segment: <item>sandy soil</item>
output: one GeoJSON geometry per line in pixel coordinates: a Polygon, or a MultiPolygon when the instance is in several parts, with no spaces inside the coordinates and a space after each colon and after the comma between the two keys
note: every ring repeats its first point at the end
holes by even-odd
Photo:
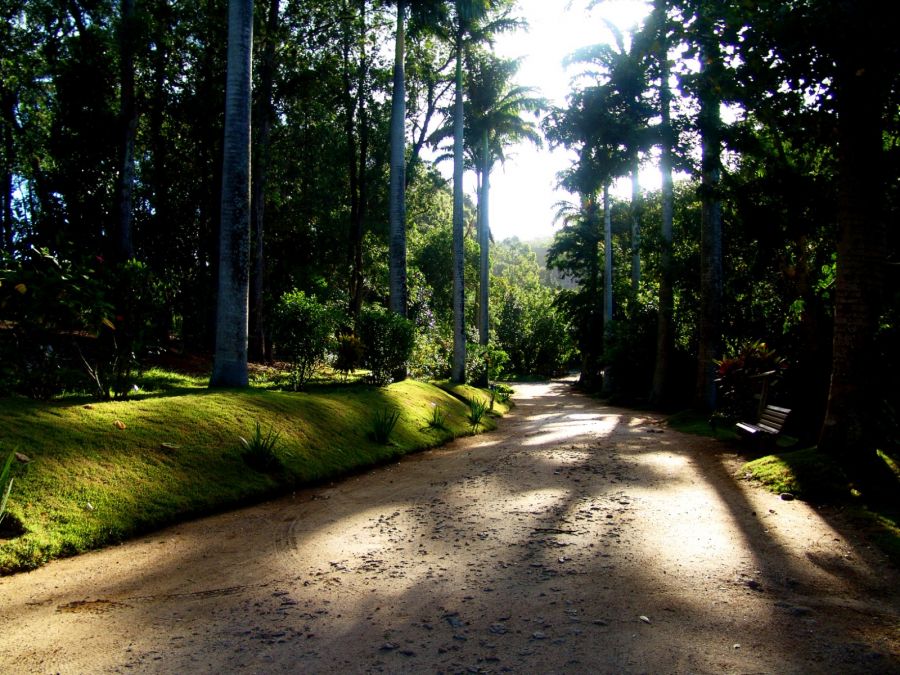
{"type": "Polygon", "coordinates": [[[259,506],[174,527],[123,545],[49,565],[34,572],[0,579],[0,673],[192,672],[685,673],[900,673],[900,575],[842,524],[840,514],[780,499],[733,477],[738,461],[718,444],[668,430],[654,417],[606,407],[557,383],[518,386],[517,406],[495,433],[470,438],[337,483],[259,506]]]}

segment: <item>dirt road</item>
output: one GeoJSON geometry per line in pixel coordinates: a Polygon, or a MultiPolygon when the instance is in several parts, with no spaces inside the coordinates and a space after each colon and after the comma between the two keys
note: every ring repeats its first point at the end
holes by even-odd
{"type": "Polygon", "coordinates": [[[776,497],[732,478],[736,460],[715,443],[670,431],[652,417],[607,407],[572,392],[567,383],[517,386],[517,406],[495,433],[467,439],[345,481],[252,508],[174,527],[124,545],[52,564],[34,572],[0,579],[0,673],[198,672],[299,673],[403,672],[622,673],[900,673],[900,580],[878,554],[843,531],[835,514],[776,497]]]}

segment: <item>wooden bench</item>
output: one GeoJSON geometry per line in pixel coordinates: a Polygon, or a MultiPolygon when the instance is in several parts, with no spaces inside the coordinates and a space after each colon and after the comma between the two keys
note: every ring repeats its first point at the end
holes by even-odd
{"type": "Polygon", "coordinates": [[[792,410],[771,405],[766,405],[761,414],[757,423],[743,422],[738,422],[736,426],[739,433],[748,438],[755,440],[761,445],[765,443],[772,443],[781,433],[787,418],[792,410]]]}

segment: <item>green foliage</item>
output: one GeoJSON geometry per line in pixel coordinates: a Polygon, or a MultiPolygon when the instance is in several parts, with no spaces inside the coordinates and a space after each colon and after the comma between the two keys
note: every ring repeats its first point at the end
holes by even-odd
{"type": "Polygon", "coordinates": [[[137,375],[143,368],[148,356],[166,342],[168,322],[165,317],[165,290],[146,264],[136,260],[130,260],[108,269],[106,285],[115,314],[111,321],[103,323],[95,340],[85,341],[82,346],[75,345],[78,357],[89,379],[94,396],[99,399],[124,398],[135,388],[137,375]]]}
{"type": "Polygon", "coordinates": [[[645,398],[649,392],[652,380],[656,341],[656,316],[654,312],[641,308],[627,320],[616,320],[607,328],[603,361],[605,365],[604,378],[610,380],[603,383],[604,390],[626,401],[632,401],[645,398]]]}
{"type": "Polygon", "coordinates": [[[470,342],[467,346],[466,360],[467,360],[466,370],[469,377],[472,381],[486,386],[489,382],[500,378],[509,359],[508,354],[494,344],[486,346],[470,342]]]}
{"type": "Polygon", "coordinates": [[[272,320],[272,338],[275,343],[276,352],[290,364],[289,379],[289,387],[295,391],[300,391],[316,371],[324,364],[334,333],[335,320],[332,311],[325,305],[302,291],[296,289],[283,295],[274,310],[272,320]]]}
{"type": "Polygon", "coordinates": [[[375,412],[372,420],[371,433],[371,437],[375,442],[383,444],[389,443],[390,436],[400,418],[401,412],[398,410],[382,409],[375,412]]]}
{"type": "Polygon", "coordinates": [[[281,461],[276,451],[280,433],[274,431],[274,427],[270,427],[267,433],[262,434],[260,420],[256,420],[254,433],[249,439],[242,436],[238,438],[243,449],[242,457],[249,466],[260,471],[271,471],[282,467],[281,461]]]}
{"type": "Polygon", "coordinates": [[[514,391],[511,387],[502,383],[495,383],[492,387],[492,392],[494,392],[498,401],[504,404],[508,403],[514,391]]]}
{"type": "Polygon", "coordinates": [[[410,359],[415,341],[415,332],[413,324],[408,320],[381,307],[375,306],[368,306],[363,308],[357,321],[357,333],[364,346],[363,364],[371,371],[371,379],[374,384],[381,386],[389,384],[398,371],[405,369],[410,359]]]}
{"type": "Polygon", "coordinates": [[[417,332],[414,345],[410,359],[410,375],[418,379],[435,380],[441,380],[450,378],[450,363],[452,351],[452,338],[449,328],[445,325],[435,325],[431,330],[424,329],[417,332]]]}
{"type": "Polygon", "coordinates": [[[6,365],[0,378],[0,386],[40,399],[48,399],[66,389],[84,389],[79,374],[87,376],[89,392],[98,399],[123,398],[131,391],[137,374],[150,351],[163,341],[167,324],[163,314],[165,305],[161,287],[147,266],[135,260],[112,266],[99,256],[77,264],[51,254],[49,250],[31,247],[19,258],[4,257],[0,275],[0,320],[8,321],[8,327],[0,332],[0,349],[6,365]]]}
{"type": "Polygon", "coordinates": [[[3,255],[0,259],[0,321],[6,324],[0,332],[0,355],[5,373],[2,384],[15,391],[37,399],[47,400],[72,385],[76,377],[73,349],[77,336],[83,334],[96,337],[104,327],[113,328],[114,308],[108,299],[95,267],[104,265],[101,257],[92,264],[77,264],[54,255],[48,249],[30,246],[18,257],[3,255]]]}
{"type": "Polygon", "coordinates": [[[573,348],[568,323],[563,315],[554,305],[553,294],[544,289],[531,295],[526,295],[512,291],[507,293],[498,311],[496,335],[496,346],[508,356],[508,371],[522,375],[553,376],[564,370],[573,353],[573,348]]]}

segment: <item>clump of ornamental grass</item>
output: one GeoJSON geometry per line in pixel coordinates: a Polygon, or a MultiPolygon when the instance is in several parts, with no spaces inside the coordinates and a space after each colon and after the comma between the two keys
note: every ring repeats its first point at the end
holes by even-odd
{"type": "Polygon", "coordinates": [[[274,427],[270,427],[267,433],[262,432],[260,423],[257,419],[254,434],[249,438],[239,437],[243,449],[242,456],[245,462],[253,468],[262,471],[271,471],[281,467],[281,461],[276,451],[280,433],[274,431],[274,427]]]}
{"type": "Polygon", "coordinates": [[[473,428],[481,424],[484,416],[488,409],[488,403],[480,398],[474,398],[469,401],[469,409],[468,418],[473,428]]]}
{"type": "Polygon", "coordinates": [[[447,430],[446,418],[442,409],[436,403],[432,403],[432,416],[428,423],[429,428],[437,430],[447,430]]]}
{"type": "Polygon", "coordinates": [[[376,412],[373,418],[370,436],[376,443],[386,444],[389,442],[390,436],[400,418],[400,411],[384,408],[376,412]]]}

